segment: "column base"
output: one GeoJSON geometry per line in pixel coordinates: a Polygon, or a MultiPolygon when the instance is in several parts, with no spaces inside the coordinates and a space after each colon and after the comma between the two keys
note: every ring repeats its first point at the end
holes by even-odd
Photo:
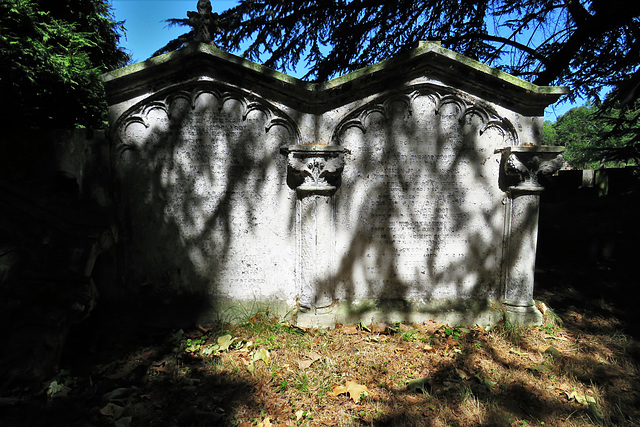
{"type": "Polygon", "coordinates": [[[530,306],[515,306],[503,304],[505,321],[516,326],[539,326],[543,324],[543,314],[534,305],[530,306]]]}

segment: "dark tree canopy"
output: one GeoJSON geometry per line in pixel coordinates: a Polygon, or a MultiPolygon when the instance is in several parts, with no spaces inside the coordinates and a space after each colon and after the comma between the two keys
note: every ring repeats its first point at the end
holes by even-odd
{"type": "MultiPolygon", "coordinates": [[[[383,0],[326,0],[316,1],[294,0],[241,0],[238,6],[216,16],[216,31],[212,36],[215,43],[225,50],[241,52],[243,56],[279,70],[288,71],[304,64],[309,70],[306,78],[322,80],[369,65],[411,48],[420,40],[441,40],[443,46],[541,85],[569,85],[573,90],[573,96],[599,97],[602,86],[619,87],[626,95],[640,91],[640,2],[624,0],[398,0],[394,2],[383,0]]],[[[158,51],[163,52],[181,46],[191,38],[187,33],[179,43],[158,51]]],[[[188,19],[175,19],[167,21],[174,25],[189,25],[188,19]]]]}
{"type": "Polygon", "coordinates": [[[41,128],[102,127],[106,116],[106,104],[99,74],[126,65],[128,55],[117,45],[123,29],[121,24],[114,21],[108,0],[72,0],[58,1],[36,0],[2,0],[0,4],[0,92],[2,96],[2,106],[0,110],[0,122],[5,129],[18,127],[41,128]]]}
{"type": "MultiPolygon", "coordinates": [[[[304,78],[322,80],[375,63],[412,48],[421,40],[440,40],[445,47],[539,85],[568,85],[572,91],[570,99],[587,99],[608,117],[618,117],[618,124],[610,127],[611,132],[625,133],[624,140],[636,147],[640,142],[640,121],[637,116],[625,114],[628,109],[636,111],[640,92],[640,0],[399,0],[392,2],[385,0],[240,0],[238,6],[212,17],[209,29],[214,43],[225,50],[239,53],[247,58],[285,72],[304,66],[309,71],[304,78]],[[605,92],[611,92],[605,99],[600,99],[605,92]],[[615,109],[623,114],[612,113],[615,109]]],[[[195,38],[196,31],[192,30],[161,49],[156,54],[182,47],[195,38]]],[[[192,26],[190,19],[170,19],[169,24],[192,26]]]]}

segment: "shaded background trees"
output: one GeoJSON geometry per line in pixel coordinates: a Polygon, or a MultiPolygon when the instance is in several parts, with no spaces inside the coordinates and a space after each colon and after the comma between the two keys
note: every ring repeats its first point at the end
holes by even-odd
{"type": "Polygon", "coordinates": [[[103,128],[106,124],[107,107],[100,74],[125,65],[128,57],[117,44],[123,27],[112,18],[109,2],[105,0],[1,0],[0,5],[0,156],[0,326],[0,379],[0,393],[14,382],[34,382],[54,374],[69,332],[77,324],[85,320],[94,307],[97,293],[90,274],[97,256],[100,236],[109,226],[109,212],[90,197],[101,177],[109,178],[98,158],[102,150],[100,132],[77,131],[73,128],[103,128]]]}
{"type": "Polygon", "coordinates": [[[633,126],[637,124],[637,118],[640,110],[612,108],[602,111],[593,105],[586,105],[571,109],[563,115],[554,123],[546,122],[543,134],[543,142],[547,145],[562,145],[566,147],[564,157],[573,168],[596,169],[602,166],[611,167],[623,166],[627,164],[637,165],[640,159],[640,151],[637,146],[638,142],[633,140],[633,126]]]}
{"type": "Polygon", "coordinates": [[[51,128],[104,127],[107,107],[99,74],[124,66],[129,57],[118,45],[119,39],[124,30],[121,24],[114,21],[109,3],[104,0],[70,0],[62,2],[55,2],[40,0],[11,0],[0,2],[0,92],[3,98],[0,110],[0,124],[5,128],[51,128]]]}

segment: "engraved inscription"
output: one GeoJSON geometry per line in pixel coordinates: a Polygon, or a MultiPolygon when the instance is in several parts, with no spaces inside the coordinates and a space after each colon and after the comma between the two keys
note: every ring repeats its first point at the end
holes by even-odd
{"type": "Polygon", "coordinates": [[[494,146],[505,143],[510,135],[508,129],[487,126],[490,120],[500,122],[493,115],[454,96],[415,96],[408,102],[385,102],[380,106],[358,113],[358,119],[348,119],[338,140],[348,151],[359,154],[345,161],[343,184],[351,189],[352,198],[338,200],[338,225],[353,230],[353,238],[340,240],[337,247],[352,264],[344,266],[340,280],[355,282],[352,293],[364,296],[372,291],[378,296],[397,298],[431,295],[445,298],[472,292],[484,282],[499,281],[503,211],[498,202],[501,198],[498,182],[498,155],[494,154],[494,146]]]}
{"type": "Polygon", "coordinates": [[[119,144],[116,148],[114,163],[121,182],[122,205],[126,206],[124,223],[141,224],[130,241],[131,267],[148,275],[138,280],[154,282],[169,281],[175,285],[189,287],[199,286],[224,294],[234,293],[250,298],[271,287],[278,278],[264,266],[278,270],[285,265],[292,270],[293,246],[289,241],[287,222],[279,219],[291,214],[291,205],[280,199],[280,189],[286,186],[284,159],[278,163],[280,146],[297,143],[295,127],[286,116],[278,116],[278,112],[265,102],[251,101],[239,94],[232,94],[211,88],[197,88],[172,93],[160,100],[150,101],[123,119],[118,128],[119,144]],[[282,253],[290,252],[289,257],[279,258],[280,254],[271,251],[265,252],[266,242],[281,242],[282,253]],[[155,248],[151,258],[149,248],[155,248]]]}

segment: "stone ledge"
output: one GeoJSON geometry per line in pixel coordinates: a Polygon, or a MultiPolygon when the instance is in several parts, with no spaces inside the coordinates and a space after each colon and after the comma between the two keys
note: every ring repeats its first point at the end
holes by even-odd
{"type": "Polygon", "coordinates": [[[458,326],[472,326],[476,325],[485,326],[497,324],[503,317],[501,305],[492,300],[468,301],[464,302],[456,301],[425,301],[420,299],[398,300],[378,300],[368,299],[355,302],[344,301],[327,308],[317,309],[297,313],[296,324],[302,327],[333,327],[336,323],[355,324],[362,322],[366,324],[383,322],[390,323],[398,322],[421,323],[430,320],[440,323],[458,326]],[[398,307],[394,311],[393,306],[398,307]]]}
{"type": "Polygon", "coordinates": [[[264,300],[242,301],[225,299],[216,301],[208,311],[201,314],[199,322],[204,325],[221,321],[235,323],[246,321],[256,314],[267,311],[271,314],[290,321],[298,326],[306,328],[334,328],[336,323],[355,324],[362,322],[366,324],[384,322],[391,323],[398,322],[421,323],[431,320],[444,324],[459,326],[492,326],[500,322],[504,317],[503,305],[492,299],[462,302],[458,301],[427,301],[415,298],[407,300],[376,300],[372,299],[353,301],[342,301],[329,307],[300,311],[293,306],[282,301],[274,300],[264,300]],[[395,311],[389,307],[396,307],[395,311]]]}
{"type": "Polygon", "coordinates": [[[400,300],[373,300],[343,301],[328,307],[300,311],[285,302],[276,300],[252,301],[233,301],[225,299],[215,303],[208,312],[202,313],[199,320],[201,324],[206,325],[221,321],[233,323],[240,323],[246,321],[256,314],[266,312],[305,328],[333,328],[337,323],[348,324],[357,324],[362,321],[366,324],[385,322],[390,323],[400,322],[413,323],[422,323],[430,320],[443,324],[455,326],[494,326],[503,320],[515,326],[540,326],[543,322],[543,315],[535,306],[525,307],[508,306],[492,299],[461,302],[457,301],[442,301],[428,302],[420,299],[400,300]],[[397,310],[390,310],[389,306],[396,306],[397,310]]]}

